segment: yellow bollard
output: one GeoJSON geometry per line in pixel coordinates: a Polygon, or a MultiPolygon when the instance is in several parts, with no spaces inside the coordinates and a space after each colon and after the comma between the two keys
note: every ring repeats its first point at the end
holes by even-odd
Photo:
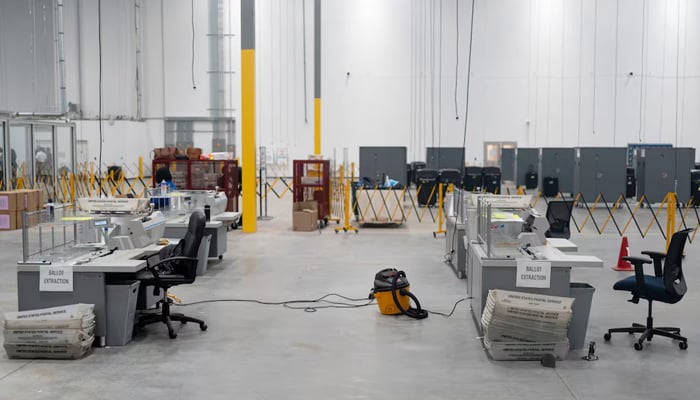
{"type": "Polygon", "coordinates": [[[667,212],[666,235],[666,251],[668,251],[672,235],[675,233],[675,224],[676,202],[676,194],[673,192],[669,192],[666,197],[667,203],[667,212]]]}
{"type": "Polygon", "coordinates": [[[335,232],[337,233],[341,230],[347,233],[349,231],[355,231],[355,233],[358,233],[358,229],[351,225],[350,201],[351,193],[350,189],[351,181],[344,179],[344,171],[341,165],[340,169],[339,176],[340,181],[343,186],[344,196],[344,227],[335,227],[335,232]]]}
{"type": "Polygon", "coordinates": [[[438,186],[438,230],[434,231],[433,234],[434,238],[436,238],[438,234],[446,234],[446,230],[444,230],[443,225],[444,221],[443,220],[443,215],[444,211],[443,206],[444,206],[443,187],[444,183],[439,183],[438,186]]]}

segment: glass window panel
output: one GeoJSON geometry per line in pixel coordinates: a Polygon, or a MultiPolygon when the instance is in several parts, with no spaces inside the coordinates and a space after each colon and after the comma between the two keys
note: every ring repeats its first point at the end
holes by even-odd
{"type": "Polygon", "coordinates": [[[17,180],[21,178],[25,187],[29,186],[33,183],[34,167],[34,158],[31,152],[31,127],[27,124],[10,124],[10,131],[11,164],[12,170],[12,187],[16,188],[18,184],[17,180]]]}
{"type": "Polygon", "coordinates": [[[36,180],[42,188],[43,186],[51,184],[54,173],[54,167],[53,140],[52,129],[50,126],[38,125],[34,125],[34,167],[36,180]]]}
{"type": "Polygon", "coordinates": [[[74,158],[72,142],[73,130],[71,126],[57,126],[56,159],[57,177],[67,176],[73,172],[73,162],[74,158]]]}

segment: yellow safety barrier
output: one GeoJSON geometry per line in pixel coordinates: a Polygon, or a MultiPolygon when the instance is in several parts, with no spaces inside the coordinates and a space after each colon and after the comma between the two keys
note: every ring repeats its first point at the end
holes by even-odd
{"type": "Polygon", "coordinates": [[[336,227],[335,232],[337,233],[341,230],[346,233],[349,231],[355,231],[355,233],[358,233],[358,229],[351,225],[351,221],[350,204],[351,192],[351,188],[352,180],[348,179],[345,179],[343,166],[341,165],[339,168],[339,183],[341,188],[343,192],[343,199],[344,225],[341,227],[336,227]]]}

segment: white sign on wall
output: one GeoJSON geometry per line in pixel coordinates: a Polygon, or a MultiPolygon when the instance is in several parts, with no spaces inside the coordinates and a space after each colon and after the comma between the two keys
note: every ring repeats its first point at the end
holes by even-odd
{"type": "Polygon", "coordinates": [[[517,266],[516,287],[543,288],[549,288],[551,283],[551,262],[547,261],[525,260],[517,260],[517,266]]]}
{"type": "Polygon", "coordinates": [[[40,268],[40,285],[39,290],[49,292],[73,292],[73,266],[42,265],[40,268]]]}

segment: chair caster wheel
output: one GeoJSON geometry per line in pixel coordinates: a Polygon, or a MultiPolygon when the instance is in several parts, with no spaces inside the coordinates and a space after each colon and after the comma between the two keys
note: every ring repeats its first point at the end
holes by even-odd
{"type": "Polygon", "coordinates": [[[205,323],[201,323],[203,324],[200,324],[200,329],[201,331],[205,331],[209,328],[208,327],[205,323]]]}
{"type": "Polygon", "coordinates": [[[634,345],[635,350],[641,351],[643,348],[643,344],[638,342],[637,341],[634,345]]]}
{"type": "Polygon", "coordinates": [[[611,335],[608,331],[608,333],[605,333],[603,337],[606,342],[611,340],[611,335]]]}
{"type": "Polygon", "coordinates": [[[177,333],[176,333],[173,331],[169,331],[169,335],[170,339],[174,339],[177,338],[177,333]]]}
{"type": "Polygon", "coordinates": [[[687,342],[680,342],[679,344],[679,348],[682,350],[686,350],[688,347],[688,346],[687,342]]]}

